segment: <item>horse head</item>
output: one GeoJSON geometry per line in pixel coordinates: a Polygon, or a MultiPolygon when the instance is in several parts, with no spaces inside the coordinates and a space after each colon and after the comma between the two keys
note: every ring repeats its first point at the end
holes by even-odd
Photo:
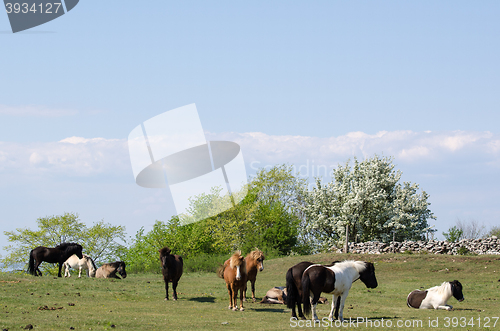
{"type": "Polygon", "coordinates": [[[364,262],[365,266],[364,270],[363,270],[359,273],[360,275],[359,279],[365,284],[367,288],[375,288],[379,285],[378,284],[375,274],[375,269],[373,263],[369,262],[364,262]]]}
{"type": "Polygon", "coordinates": [[[462,291],[462,284],[457,280],[453,280],[455,281],[450,282],[452,295],[460,302],[464,300],[464,297],[462,291]]]}
{"type": "Polygon", "coordinates": [[[125,268],[125,262],[121,261],[120,261],[116,263],[118,263],[118,267],[117,267],[116,271],[124,280],[127,276],[125,268]]]}
{"type": "Polygon", "coordinates": [[[158,251],[160,254],[160,259],[162,266],[162,268],[168,268],[169,266],[169,261],[168,257],[172,254],[170,254],[171,250],[167,247],[165,245],[165,247],[161,249],[158,251]]]}
{"type": "Polygon", "coordinates": [[[257,248],[249,254],[251,255],[251,256],[257,266],[259,271],[263,271],[264,269],[263,262],[265,259],[265,257],[262,251],[261,251],[257,248]]]}
{"type": "Polygon", "coordinates": [[[242,276],[241,277],[242,273],[246,273],[245,264],[245,260],[243,256],[241,255],[241,251],[237,251],[231,256],[230,261],[230,267],[233,269],[237,268],[236,269],[236,280],[240,280],[242,276]]]}

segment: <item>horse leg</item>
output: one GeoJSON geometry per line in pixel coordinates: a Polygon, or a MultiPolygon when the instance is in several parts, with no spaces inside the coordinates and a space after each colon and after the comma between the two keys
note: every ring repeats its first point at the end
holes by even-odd
{"type": "Polygon", "coordinates": [[[341,294],[340,304],[338,316],[340,321],[343,321],[343,312],[346,299],[348,295],[349,290],[345,290],[344,293],[341,294]]]}
{"type": "Polygon", "coordinates": [[[253,280],[252,282],[251,280],[251,284],[252,298],[252,302],[256,302],[255,293],[255,280],[253,280]]]}
{"type": "Polygon", "coordinates": [[[65,272],[64,273],[64,277],[70,277],[70,275],[69,268],[70,268],[68,264],[66,262],[63,264],[65,272]]]}
{"type": "Polygon", "coordinates": [[[244,311],[243,301],[244,297],[244,293],[242,288],[241,287],[239,291],[240,293],[240,311],[244,311]]]}
{"type": "Polygon", "coordinates": [[[177,294],[176,290],[178,283],[178,281],[174,281],[172,284],[173,290],[173,300],[176,301],[177,299],[177,294]]]}
{"type": "Polygon", "coordinates": [[[42,276],[42,274],[38,267],[41,263],[42,262],[37,262],[39,261],[35,259],[34,270],[33,268],[34,272],[34,275],[37,276],[42,276]]]}
{"type": "Polygon", "coordinates": [[[321,292],[317,293],[319,294],[314,294],[314,296],[309,300],[311,300],[312,312],[312,316],[313,320],[319,321],[319,319],[316,313],[316,309],[317,305],[321,292]]]}
{"type": "Polygon", "coordinates": [[[165,281],[165,289],[166,293],[165,300],[169,300],[168,291],[168,281],[165,281]]]}
{"type": "Polygon", "coordinates": [[[299,296],[298,300],[300,300],[296,302],[297,306],[297,308],[298,314],[301,319],[306,320],[306,318],[304,314],[303,313],[301,304],[302,300],[302,296],[299,296]]]}
{"type": "Polygon", "coordinates": [[[79,273],[78,278],[81,278],[82,266],[79,266],[79,273]]]}
{"type": "Polygon", "coordinates": [[[233,298],[231,286],[229,283],[227,286],[229,298],[230,301],[228,309],[232,309],[233,307],[233,298]]]}
{"type": "Polygon", "coordinates": [[[58,277],[62,277],[61,272],[62,268],[62,264],[64,263],[60,262],[59,261],[58,276],[58,277]]]}
{"type": "Polygon", "coordinates": [[[336,305],[337,300],[338,296],[337,297],[334,293],[332,296],[332,300],[331,311],[328,318],[329,318],[330,321],[333,321],[334,317],[336,319],[338,318],[338,305],[336,305]],[[334,310],[335,312],[335,317],[334,314],[334,310]],[[335,309],[336,307],[337,309],[335,309]]]}
{"type": "Polygon", "coordinates": [[[236,311],[238,309],[237,304],[238,289],[233,285],[232,289],[233,301],[233,311],[236,311]]]}

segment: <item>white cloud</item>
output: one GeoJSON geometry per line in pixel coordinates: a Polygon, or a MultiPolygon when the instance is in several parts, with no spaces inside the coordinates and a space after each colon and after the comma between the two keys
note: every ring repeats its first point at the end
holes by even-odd
{"type": "MultiPolygon", "coordinates": [[[[395,157],[395,163],[400,167],[438,165],[444,167],[459,164],[466,166],[467,164],[495,166],[500,166],[500,136],[487,132],[466,132],[462,131],[444,132],[381,131],[375,134],[368,134],[361,132],[354,132],[337,137],[277,136],[259,132],[243,133],[206,133],[209,140],[229,140],[240,144],[246,164],[253,169],[285,163],[292,164],[315,175],[326,167],[328,171],[356,155],[359,158],[369,157],[375,154],[395,157]]],[[[68,137],[57,142],[39,143],[18,143],[0,142],[0,170],[16,173],[67,175],[79,177],[103,174],[132,174],[126,139],[117,139],[68,137]]]]}
{"type": "Polygon", "coordinates": [[[8,106],[6,105],[0,105],[0,115],[4,115],[26,117],[56,117],[77,115],[78,111],[70,109],[63,109],[49,108],[44,106],[34,105],[8,106]]]}

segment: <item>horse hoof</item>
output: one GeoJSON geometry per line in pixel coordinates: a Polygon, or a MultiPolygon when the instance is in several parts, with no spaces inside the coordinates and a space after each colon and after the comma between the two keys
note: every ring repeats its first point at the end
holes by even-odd
{"type": "Polygon", "coordinates": [[[254,304],[256,302],[256,298],[253,298],[252,301],[254,304]]]}
{"type": "Polygon", "coordinates": [[[232,309],[233,311],[237,311],[238,310],[236,306],[233,308],[232,309]]]}
{"type": "Polygon", "coordinates": [[[242,307],[241,306],[240,311],[244,311],[244,307],[242,307]]]}
{"type": "Polygon", "coordinates": [[[168,298],[163,299],[166,301],[167,301],[170,299],[168,298]]]}
{"type": "Polygon", "coordinates": [[[228,306],[228,310],[229,308],[231,311],[232,307],[233,306],[228,306]]]}

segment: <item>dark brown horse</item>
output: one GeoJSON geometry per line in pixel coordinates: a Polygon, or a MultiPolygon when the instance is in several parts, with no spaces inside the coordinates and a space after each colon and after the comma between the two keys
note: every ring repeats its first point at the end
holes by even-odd
{"type": "MultiPolygon", "coordinates": [[[[286,282],[287,294],[286,301],[287,307],[292,310],[292,318],[297,318],[295,306],[297,306],[298,313],[300,318],[306,319],[302,311],[301,305],[302,301],[302,276],[304,271],[310,266],[315,263],[305,261],[299,263],[288,269],[286,276],[286,282]]],[[[331,266],[341,261],[335,261],[328,266],[331,266]]]]}
{"type": "MultiPolygon", "coordinates": [[[[263,262],[265,258],[263,252],[258,249],[256,249],[249,253],[245,258],[247,274],[247,282],[249,281],[251,282],[252,300],[254,302],[256,302],[255,293],[255,284],[258,271],[263,271],[264,267],[263,262]]],[[[245,286],[244,295],[244,300],[246,300],[246,292],[247,288],[245,286]]]]}
{"type": "Polygon", "coordinates": [[[243,293],[246,287],[247,282],[247,278],[246,265],[245,258],[241,255],[241,251],[236,251],[231,257],[218,271],[218,276],[225,280],[228,291],[230,301],[229,308],[236,312],[237,308],[237,299],[238,291],[240,291],[240,311],[244,311],[243,302],[243,293]]]}
{"type": "Polygon", "coordinates": [[[117,262],[107,263],[104,264],[96,270],[95,278],[109,278],[122,279],[116,275],[118,273],[123,279],[127,277],[126,271],[125,268],[126,267],[125,262],[121,261],[115,261],[117,262]]]}
{"type": "Polygon", "coordinates": [[[58,277],[62,277],[61,273],[61,269],[63,264],[68,258],[74,254],[78,256],[79,259],[83,258],[82,250],[82,246],[76,243],[63,243],[53,248],[48,248],[43,246],[39,246],[30,251],[30,256],[29,263],[28,267],[27,272],[35,276],[42,276],[42,274],[38,267],[44,261],[50,263],[59,263],[58,277]]]}
{"type": "Polygon", "coordinates": [[[169,300],[168,291],[168,282],[172,282],[173,296],[173,300],[177,300],[177,294],[176,290],[178,282],[182,275],[183,271],[183,261],[182,257],[178,255],[174,255],[170,254],[171,250],[167,247],[165,247],[159,250],[161,263],[162,267],[162,272],[165,284],[165,289],[166,293],[165,300],[169,300]]]}

